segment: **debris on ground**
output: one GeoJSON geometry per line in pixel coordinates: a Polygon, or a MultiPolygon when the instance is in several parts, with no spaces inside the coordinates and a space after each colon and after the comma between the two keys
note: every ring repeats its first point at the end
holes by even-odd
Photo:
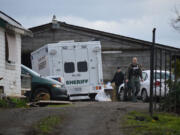
{"type": "Polygon", "coordinates": [[[124,132],[125,134],[138,135],[176,135],[180,135],[180,131],[179,127],[180,119],[177,115],[168,113],[154,113],[154,115],[152,118],[147,112],[133,111],[132,111],[125,116],[124,127],[124,132]]]}
{"type": "Polygon", "coordinates": [[[104,87],[105,91],[107,89],[112,90],[114,88],[111,86],[111,82],[109,82],[105,85],[105,89],[104,87]]]}
{"type": "Polygon", "coordinates": [[[113,101],[111,100],[112,98],[112,91],[113,89],[110,82],[109,82],[105,85],[104,90],[101,91],[96,95],[95,100],[98,101],[113,101]]]}
{"type": "Polygon", "coordinates": [[[33,107],[43,106],[52,105],[63,105],[72,104],[72,102],[67,101],[63,101],[49,100],[38,100],[40,101],[32,102],[31,102],[26,105],[33,107]]]}
{"type": "Polygon", "coordinates": [[[104,90],[101,91],[96,95],[95,100],[98,101],[111,101],[110,95],[106,94],[104,90]]]}
{"type": "Polygon", "coordinates": [[[141,116],[137,116],[136,115],[135,120],[140,121],[144,121],[145,119],[145,117],[141,116]]]}

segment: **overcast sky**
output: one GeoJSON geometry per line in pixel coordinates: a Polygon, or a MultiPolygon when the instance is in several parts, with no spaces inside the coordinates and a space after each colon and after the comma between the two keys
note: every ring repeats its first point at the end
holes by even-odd
{"type": "Polygon", "coordinates": [[[58,20],[71,24],[87,27],[104,31],[118,34],[135,38],[143,40],[152,41],[152,31],[153,27],[157,27],[157,37],[156,42],[164,44],[179,47],[180,49],[180,32],[175,31],[170,25],[171,21],[174,17],[174,10],[175,6],[180,9],[180,0],[0,0],[0,10],[1,10],[15,19],[20,22],[23,26],[27,28],[47,23],[51,21],[54,14],[55,14],[58,20]]]}

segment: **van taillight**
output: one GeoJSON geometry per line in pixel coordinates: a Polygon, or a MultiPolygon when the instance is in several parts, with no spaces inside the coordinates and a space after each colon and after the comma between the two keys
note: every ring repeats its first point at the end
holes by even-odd
{"type": "Polygon", "coordinates": [[[101,90],[101,86],[96,86],[96,90],[101,90]]]}
{"type": "Polygon", "coordinates": [[[160,86],[161,85],[160,81],[157,81],[154,83],[156,87],[160,86]]]}

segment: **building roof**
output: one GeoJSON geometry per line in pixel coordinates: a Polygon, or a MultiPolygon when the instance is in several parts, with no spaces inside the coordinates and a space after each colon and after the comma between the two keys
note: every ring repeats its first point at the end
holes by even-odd
{"type": "Polygon", "coordinates": [[[19,33],[24,35],[28,35],[32,36],[32,32],[30,30],[26,29],[18,22],[17,21],[6,14],[4,12],[0,11],[0,19],[4,21],[6,23],[5,27],[19,33]]]}
{"type": "MultiPolygon", "coordinates": [[[[60,23],[60,28],[61,26],[70,28],[70,29],[83,31],[89,33],[91,33],[107,37],[123,40],[125,40],[129,42],[133,42],[138,43],[144,45],[151,46],[152,44],[152,42],[147,41],[133,38],[129,37],[116,34],[102,31],[93,29],[80,26],[72,25],[73,24],[68,24],[64,22],[58,21],[59,25],[60,23]]],[[[52,27],[52,23],[47,23],[42,25],[29,28],[32,32],[37,32],[42,30],[48,28],[52,27]]],[[[176,51],[180,51],[180,48],[178,48],[166,45],[156,43],[156,45],[157,47],[176,51]]]]}

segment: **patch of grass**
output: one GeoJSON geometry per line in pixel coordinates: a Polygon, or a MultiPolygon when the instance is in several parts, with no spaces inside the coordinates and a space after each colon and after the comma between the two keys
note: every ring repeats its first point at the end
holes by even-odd
{"type": "Polygon", "coordinates": [[[27,107],[27,100],[25,99],[15,98],[11,98],[10,100],[14,105],[15,103],[15,106],[16,108],[27,107]]]}
{"type": "Polygon", "coordinates": [[[6,99],[0,99],[0,107],[5,108],[18,108],[27,107],[27,100],[26,99],[14,98],[8,98],[6,99]]]}
{"type": "Polygon", "coordinates": [[[34,134],[39,135],[46,135],[50,133],[61,121],[60,117],[58,116],[48,116],[48,117],[41,119],[34,127],[34,134]]]}
{"type": "Polygon", "coordinates": [[[133,111],[126,115],[124,121],[124,126],[123,128],[125,133],[129,135],[180,135],[180,117],[173,114],[163,113],[159,113],[155,114],[153,118],[150,117],[148,113],[142,113],[133,111]],[[139,118],[145,118],[141,121],[136,119],[139,118]],[[159,118],[157,119],[155,121],[155,118],[159,118]]]}

